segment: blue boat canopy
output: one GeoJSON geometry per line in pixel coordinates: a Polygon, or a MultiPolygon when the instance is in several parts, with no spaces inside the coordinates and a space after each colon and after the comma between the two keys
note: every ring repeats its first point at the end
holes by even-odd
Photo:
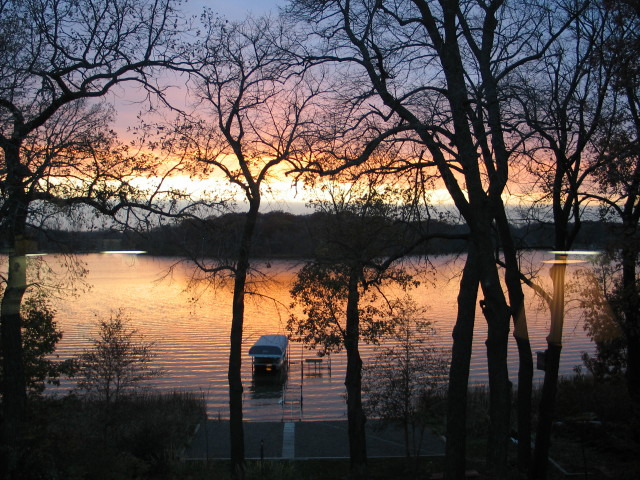
{"type": "Polygon", "coordinates": [[[288,338],[284,335],[262,335],[249,350],[249,355],[256,358],[266,358],[283,357],[286,353],[288,342],[288,338]]]}

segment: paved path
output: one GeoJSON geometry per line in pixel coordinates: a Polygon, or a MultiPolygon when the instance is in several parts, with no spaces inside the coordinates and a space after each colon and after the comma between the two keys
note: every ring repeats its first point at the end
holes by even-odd
{"type": "MultiPolygon", "coordinates": [[[[249,459],[259,459],[263,453],[265,459],[345,458],[349,458],[347,421],[320,421],[306,422],[244,422],[245,456],[249,459]]],[[[228,459],[230,455],[229,440],[229,421],[208,420],[205,424],[201,424],[190,446],[185,453],[185,458],[189,460],[220,459],[228,459]]],[[[380,424],[370,420],[367,424],[367,449],[369,457],[401,457],[405,455],[402,430],[391,427],[380,428],[380,424]]],[[[420,454],[424,456],[444,456],[444,442],[440,437],[425,431],[420,454]]]]}

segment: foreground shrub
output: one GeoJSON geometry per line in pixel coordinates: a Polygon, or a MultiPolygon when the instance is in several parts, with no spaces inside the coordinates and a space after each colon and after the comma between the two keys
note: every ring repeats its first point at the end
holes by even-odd
{"type": "Polygon", "coordinates": [[[163,374],[162,370],[152,367],[151,363],[156,355],[154,343],[146,340],[142,334],[129,326],[129,320],[121,310],[107,320],[99,321],[97,336],[92,341],[92,346],[77,357],[77,391],[89,397],[99,399],[107,403],[118,401],[121,396],[135,392],[146,381],[163,374]]]}

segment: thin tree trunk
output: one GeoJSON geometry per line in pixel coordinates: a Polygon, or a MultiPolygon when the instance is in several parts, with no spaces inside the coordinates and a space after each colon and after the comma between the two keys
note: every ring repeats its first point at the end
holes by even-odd
{"type": "Polygon", "coordinates": [[[246,280],[246,266],[243,273],[237,271],[234,284],[232,322],[230,340],[230,351],[228,372],[230,416],[231,473],[233,478],[244,479],[244,463],[245,457],[244,446],[242,398],[243,390],[241,375],[241,368],[242,360],[241,356],[244,309],[244,288],[246,280]]]}
{"type": "Polygon", "coordinates": [[[242,343],[244,316],[245,287],[250,264],[251,246],[259,209],[259,196],[257,200],[250,201],[250,208],[246,215],[242,236],[239,248],[234,283],[231,332],[230,337],[230,351],[228,371],[230,418],[231,474],[233,478],[244,480],[244,466],[245,458],[242,402],[243,388],[241,375],[242,359],[242,343]]]}
{"type": "Polygon", "coordinates": [[[622,258],[622,287],[624,318],[623,331],[625,332],[627,347],[627,367],[626,374],[628,390],[631,398],[640,413],[640,294],[638,287],[636,270],[637,266],[638,251],[636,235],[637,229],[636,225],[633,221],[625,220],[625,238],[621,254],[622,258]]]}
{"type": "Polygon", "coordinates": [[[359,278],[357,270],[350,273],[347,309],[347,319],[345,345],[347,356],[347,366],[345,382],[347,394],[347,408],[351,474],[353,478],[365,478],[367,474],[367,460],[365,427],[366,419],[362,404],[362,362],[359,352],[359,316],[358,309],[359,299],[358,284],[359,278]]]}
{"type": "MultiPolygon", "coordinates": [[[[635,415],[640,416],[640,286],[637,272],[640,249],[638,242],[638,233],[640,217],[640,162],[636,159],[635,167],[628,177],[627,196],[623,210],[624,240],[622,250],[622,264],[623,300],[625,319],[624,329],[627,343],[627,368],[626,375],[628,390],[634,406],[635,415]]],[[[640,138],[640,113],[638,109],[639,102],[637,83],[628,82],[625,88],[628,106],[633,118],[634,130],[634,136],[636,144],[640,138]]],[[[636,15],[640,17],[640,9],[636,8],[636,15]]]]}
{"type": "Polygon", "coordinates": [[[472,348],[473,334],[479,279],[475,250],[470,244],[460,284],[460,289],[457,300],[458,308],[456,323],[452,335],[453,341],[448,390],[446,430],[445,480],[461,480],[465,478],[466,464],[466,420],[468,381],[472,348]]]}
{"type": "Polygon", "coordinates": [[[403,423],[403,431],[405,447],[405,457],[406,455],[407,460],[411,458],[410,439],[409,434],[409,427],[408,420],[404,419],[402,423],[403,423]]]}
{"type": "Polygon", "coordinates": [[[411,441],[409,433],[410,415],[410,383],[411,379],[409,377],[410,374],[409,369],[410,354],[409,349],[409,339],[405,337],[404,354],[405,355],[402,376],[403,402],[403,417],[402,422],[403,426],[406,458],[409,459],[411,456],[411,441]]]}

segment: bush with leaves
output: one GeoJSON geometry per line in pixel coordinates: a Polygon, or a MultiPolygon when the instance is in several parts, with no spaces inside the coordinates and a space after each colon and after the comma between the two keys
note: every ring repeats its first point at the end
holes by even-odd
{"type": "MultiPolygon", "coordinates": [[[[25,374],[29,395],[38,395],[43,392],[47,383],[58,385],[60,376],[73,374],[73,364],[72,360],[58,361],[54,354],[57,344],[62,337],[62,333],[58,328],[54,320],[56,313],[45,293],[38,292],[26,298],[21,308],[22,336],[23,353],[25,374]]],[[[0,383],[2,380],[2,364],[0,360],[0,383]]]]}
{"type": "Polygon", "coordinates": [[[93,347],[86,350],[77,357],[78,378],[77,389],[89,396],[95,397],[108,403],[117,402],[120,397],[136,390],[146,381],[163,374],[163,370],[151,367],[151,363],[155,357],[154,342],[147,342],[143,335],[129,326],[129,320],[121,310],[110,316],[109,320],[103,320],[99,322],[98,337],[92,340],[93,347]]]}

